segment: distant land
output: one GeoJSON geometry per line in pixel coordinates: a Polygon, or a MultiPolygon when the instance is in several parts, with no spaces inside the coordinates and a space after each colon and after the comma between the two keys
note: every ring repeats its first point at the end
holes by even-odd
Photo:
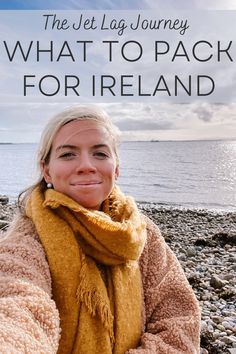
{"type": "MultiPolygon", "coordinates": [[[[236,141],[236,138],[214,138],[210,139],[188,139],[180,140],[168,139],[162,140],[156,139],[142,140],[138,139],[136,140],[130,139],[125,139],[121,140],[122,144],[123,142],[134,143],[136,142],[141,143],[150,142],[154,143],[159,142],[157,143],[168,142],[190,142],[213,141],[236,141]]],[[[37,144],[40,142],[0,142],[0,145],[10,145],[15,144],[13,145],[20,144],[37,144]]]]}

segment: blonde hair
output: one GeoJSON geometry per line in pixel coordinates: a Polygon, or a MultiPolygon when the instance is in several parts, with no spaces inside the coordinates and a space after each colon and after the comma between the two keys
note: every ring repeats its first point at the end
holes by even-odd
{"type": "Polygon", "coordinates": [[[112,143],[112,147],[114,152],[117,164],[119,163],[118,148],[120,140],[120,132],[118,128],[114,125],[109,117],[106,112],[99,107],[92,105],[81,105],[77,106],[72,106],[59,113],[53,117],[49,121],[42,132],[41,137],[38,148],[37,159],[38,179],[35,183],[20,194],[18,200],[18,204],[22,212],[28,199],[28,198],[33,189],[37,186],[39,186],[43,192],[47,187],[43,176],[42,167],[41,169],[42,162],[49,163],[52,146],[55,137],[59,130],[65,125],[73,121],[82,120],[91,120],[96,122],[104,127],[108,132],[111,138],[112,143]]]}

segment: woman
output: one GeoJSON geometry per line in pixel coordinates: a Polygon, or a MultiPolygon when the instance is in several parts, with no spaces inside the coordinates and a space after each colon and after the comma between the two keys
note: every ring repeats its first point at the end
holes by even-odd
{"type": "Polygon", "coordinates": [[[69,109],[59,114],[49,122],[43,133],[39,149],[38,160],[40,168],[40,178],[34,186],[28,189],[21,200],[21,212],[15,219],[0,247],[1,284],[0,315],[0,347],[3,353],[13,353],[106,354],[111,353],[120,354],[129,353],[190,354],[199,353],[199,337],[200,317],[198,304],[193,293],[177,260],[162,238],[158,229],[150,220],[139,212],[133,199],[124,195],[114,183],[119,175],[119,162],[117,150],[118,132],[104,112],[92,107],[80,107],[69,109]]]}

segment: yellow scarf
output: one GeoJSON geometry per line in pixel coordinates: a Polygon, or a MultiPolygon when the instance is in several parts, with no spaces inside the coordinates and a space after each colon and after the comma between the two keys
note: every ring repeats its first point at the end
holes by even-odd
{"type": "Polygon", "coordinates": [[[133,199],[122,194],[118,187],[114,187],[109,197],[103,204],[103,211],[97,211],[86,209],[70,198],[52,189],[48,190],[43,194],[37,186],[33,191],[27,204],[26,209],[27,216],[32,219],[46,253],[51,272],[53,297],[59,311],[62,330],[58,354],[123,354],[128,350],[138,346],[141,333],[141,327],[142,287],[138,259],[143,249],[146,238],[146,226],[140,215],[133,199]]]}

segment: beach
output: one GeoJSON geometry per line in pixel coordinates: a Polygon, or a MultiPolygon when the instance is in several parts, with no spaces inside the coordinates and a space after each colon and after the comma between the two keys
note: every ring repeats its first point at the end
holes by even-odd
{"type": "Polygon", "coordinates": [[[236,212],[212,212],[205,210],[197,210],[169,208],[164,208],[154,204],[146,203],[139,204],[141,210],[153,220],[159,227],[167,243],[177,256],[198,299],[202,310],[202,319],[201,342],[202,354],[215,354],[230,353],[229,349],[233,350],[232,354],[236,352],[236,331],[236,309],[235,305],[236,295],[235,287],[236,283],[236,212]]]}
{"type": "MultiPolygon", "coordinates": [[[[141,211],[152,219],[159,227],[167,243],[176,255],[180,262],[193,289],[200,303],[202,310],[201,354],[209,354],[236,353],[236,311],[235,304],[236,294],[235,290],[236,280],[236,212],[215,212],[207,210],[174,208],[170,207],[161,207],[154,203],[139,203],[138,205],[141,211]]],[[[0,227],[3,235],[16,210],[16,205],[13,203],[9,203],[7,197],[0,197],[0,227]]]]}

